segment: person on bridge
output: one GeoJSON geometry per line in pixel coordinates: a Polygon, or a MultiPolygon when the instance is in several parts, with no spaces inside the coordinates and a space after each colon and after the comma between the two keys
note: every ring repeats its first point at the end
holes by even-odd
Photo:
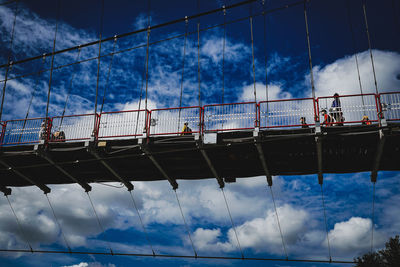
{"type": "Polygon", "coordinates": [[[344,119],[341,107],[341,103],[339,98],[339,94],[337,93],[336,93],[333,95],[334,99],[331,106],[330,112],[336,122],[336,125],[341,126],[343,126],[343,123],[344,119]]]}
{"type": "Polygon", "coordinates": [[[371,121],[370,121],[368,116],[366,115],[364,115],[362,119],[362,125],[371,125],[371,121]]]}
{"type": "Polygon", "coordinates": [[[301,127],[304,128],[309,128],[308,124],[306,122],[306,118],[305,117],[301,117],[300,119],[301,127]]]}
{"type": "Polygon", "coordinates": [[[182,128],[181,136],[184,135],[191,135],[192,133],[192,129],[188,126],[188,122],[185,122],[184,125],[183,130],[182,128]]]}
{"type": "Polygon", "coordinates": [[[326,125],[328,127],[333,125],[334,119],[330,114],[329,115],[325,109],[324,108],[321,112],[322,116],[323,116],[324,120],[322,124],[322,125],[326,125]]]}

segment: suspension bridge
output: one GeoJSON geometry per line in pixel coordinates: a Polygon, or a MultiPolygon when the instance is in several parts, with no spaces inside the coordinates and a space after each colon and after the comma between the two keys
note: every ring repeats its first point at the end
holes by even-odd
{"type": "MultiPolygon", "coordinates": [[[[133,181],[145,181],[168,180],[176,194],[180,179],[215,179],[222,191],[233,228],[234,224],[224,192],[225,183],[233,183],[238,178],[265,175],[269,187],[273,186],[272,175],[294,175],[317,174],[323,200],[323,177],[325,173],[341,173],[370,172],[374,189],[378,171],[400,171],[400,92],[380,92],[376,79],[364,1],[363,8],[375,83],[375,94],[365,94],[360,86],[360,94],[316,97],[315,92],[307,16],[307,1],[301,1],[272,10],[266,10],[264,0],[262,4],[263,10],[242,19],[250,21],[253,60],[252,65],[254,84],[254,101],[237,103],[223,103],[201,105],[200,77],[199,82],[199,106],[182,107],[182,87],[179,107],[148,109],[148,62],[151,30],[182,22],[186,25],[183,50],[185,55],[189,21],[214,13],[223,12],[224,18],[223,29],[227,24],[235,22],[226,20],[226,10],[250,4],[256,0],[250,0],[158,25],[151,26],[132,32],[103,39],[100,32],[98,41],[56,51],[57,21],[52,53],[12,62],[12,42],[7,64],[0,66],[5,72],[0,117],[3,112],[3,106],[8,80],[27,77],[45,72],[50,72],[46,111],[46,116],[38,118],[29,118],[30,103],[26,118],[1,121],[0,152],[0,190],[7,198],[12,192],[11,187],[38,186],[46,195],[52,191],[48,185],[78,183],[88,195],[100,227],[101,223],[89,194],[92,189],[89,183],[104,182],[120,182],[131,192],[134,188],[133,181]],[[311,76],[312,98],[303,98],[257,101],[253,41],[253,17],[262,16],[298,5],[303,5],[311,76]],[[100,110],[98,110],[100,61],[103,57],[125,52],[115,50],[116,40],[142,32],[147,33],[146,53],[144,105],[135,110],[103,112],[105,92],[100,110]],[[53,65],[55,55],[78,50],[76,61],[71,64],[80,64],[79,57],[82,47],[99,45],[99,55],[91,60],[98,60],[96,94],[94,113],[65,115],[65,107],[61,116],[49,116],[52,75],[53,70],[64,67],[53,65]],[[12,78],[7,77],[9,70],[16,65],[51,56],[51,68],[29,73],[12,78]],[[113,40],[112,53],[105,55],[101,54],[101,44],[113,40]]],[[[108,253],[90,252],[90,254],[229,259],[236,257],[210,257],[198,255],[191,239],[190,232],[181,209],[181,213],[195,256],[156,254],[152,247],[153,254],[119,253],[112,250],[108,253]]],[[[244,257],[237,234],[237,241],[242,257],[236,259],[352,263],[332,260],[329,247],[329,261],[295,259],[276,259],[244,257]]],[[[71,253],[84,254],[89,252],[72,251],[65,239],[67,251],[47,251],[30,249],[26,250],[0,249],[6,251],[49,253],[71,253]]],[[[112,64],[111,59],[108,71],[107,84],[112,64]]],[[[201,31],[198,23],[196,33],[198,37],[201,31]]],[[[185,58],[183,58],[182,75],[183,80],[185,58]]],[[[285,249],[284,239],[281,232],[282,244],[285,249]]],[[[56,214],[49,200],[55,219],[56,214]]],[[[175,196],[180,207],[179,197],[175,196]]]]}

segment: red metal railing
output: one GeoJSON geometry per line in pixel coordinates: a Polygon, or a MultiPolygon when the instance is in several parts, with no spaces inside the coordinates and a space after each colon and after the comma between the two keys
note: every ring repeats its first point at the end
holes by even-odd
{"type": "Polygon", "coordinates": [[[379,103],[381,115],[388,121],[399,121],[400,119],[400,92],[392,92],[390,93],[381,93],[379,96],[379,103]]]}
{"type": "Polygon", "coordinates": [[[149,111],[143,110],[131,110],[127,111],[103,112],[100,116],[98,128],[98,139],[121,137],[139,137],[146,136],[147,130],[147,122],[149,114],[149,111]]]}
{"type": "Polygon", "coordinates": [[[250,130],[256,127],[265,128],[276,128],[313,126],[317,120],[323,122],[322,111],[325,110],[331,117],[333,121],[321,125],[326,126],[349,124],[366,124],[377,123],[380,118],[385,118],[389,121],[400,121],[400,92],[390,92],[392,93],[347,95],[339,96],[340,104],[333,104],[335,98],[331,96],[327,97],[291,99],[264,101],[258,103],[252,102],[206,105],[202,108],[198,106],[190,107],[155,109],[150,111],[140,110],[105,112],[98,114],[73,115],[60,117],[23,119],[0,122],[1,128],[0,145],[13,145],[39,143],[42,139],[46,142],[57,142],[120,137],[142,137],[162,135],[181,135],[186,122],[190,130],[187,134],[211,132],[250,130]],[[299,121],[303,117],[306,121],[299,121]],[[367,123],[364,118],[368,118],[367,123]]]}
{"type": "Polygon", "coordinates": [[[49,137],[48,141],[53,142],[75,141],[84,140],[88,140],[93,137],[97,137],[97,132],[93,130],[98,128],[99,116],[98,114],[86,114],[82,115],[78,115],[58,116],[52,118],[51,133],[49,137]]]}
{"type": "Polygon", "coordinates": [[[379,120],[378,116],[379,112],[378,97],[374,94],[359,94],[355,95],[345,95],[339,96],[337,100],[333,96],[325,97],[321,97],[317,98],[317,116],[320,117],[321,116],[320,120],[323,125],[324,119],[321,112],[324,110],[333,118],[333,121],[329,123],[324,123],[328,126],[336,125],[353,124],[366,124],[377,123],[379,120]],[[340,102],[335,105],[335,100],[340,102]]]}
{"type": "Polygon", "coordinates": [[[228,131],[239,130],[254,129],[258,124],[257,104],[254,102],[245,102],[241,103],[220,104],[206,105],[204,106],[203,121],[203,132],[215,132],[228,131]]]}
{"type": "Polygon", "coordinates": [[[201,123],[202,109],[198,105],[193,107],[169,108],[157,109],[151,110],[148,123],[149,136],[162,135],[178,135],[183,134],[183,129],[185,122],[191,130],[186,132],[186,134],[199,133],[201,132],[201,123]]]}
{"type": "Polygon", "coordinates": [[[263,101],[259,103],[259,111],[260,128],[270,128],[293,127],[308,127],[314,125],[314,120],[316,112],[315,102],[313,98],[302,98],[300,99],[291,99],[277,100],[263,101]]]}

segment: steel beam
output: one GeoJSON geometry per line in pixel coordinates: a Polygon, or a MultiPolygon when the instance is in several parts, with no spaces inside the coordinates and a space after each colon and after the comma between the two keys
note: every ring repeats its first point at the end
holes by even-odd
{"type": "Polygon", "coordinates": [[[377,175],[383,152],[383,150],[385,142],[385,135],[383,130],[381,128],[379,131],[379,140],[377,146],[377,150],[376,152],[372,170],[371,173],[371,182],[375,183],[377,180],[377,175]]]}
{"type": "Polygon", "coordinates": [[[323,170],[322,149],[322,138],[321,136],[317,136],[315,137],[317,153],[318,172],[318,181],[321,186],[323,183],[323,170]]]}
{"type": "Polygon", "coordinates": [[[150,159],[157,169],[158,169],[165,179],[167,179],[175,191],[178,187],[178,184],[175,179],[171,178],[164,170],[155,158],[151,154],[151,153],[148,148],[146,148],[143,144],[141,147],[142,150],[149,159],[150,159]]]}
{"type": "Polygon", "coordinates": [[[7,168],[8,169],[13,172],[18,176],[22,178],[33,185],[37,186],[40,189],[46,194],[51,192],[51,189],[45,185],[40,183],[38,183],[28,177],[16,169],[9,165],[5,162],[1,160],[0,159],[0,164],[7,168]]]}
{"type": "Polygon", "coordinates": [[[90,185],[86,183],[81,181],[70,174],[61,167],[48,156],[47,153],[43,152],[39,153],[38,153],[41,157],[48,161],[48,162],[62,173],[74,182],[79,184],[85,191],[85,192],[89,192],[92,189],[90,185]]]}
{"type": "Polygon", "coordinates": [[[211,171],[217,180],[218,184],[219,184],[220,188],[224,188],[225,184],[223,180],[218,174],[211,161],[206,152],[203,148],[199,147],[199,149],[203,157],[207,163],[211,171]]]}
{"type": "Polygon", "coordinates": [[[261,144],[256,141],[256,143],[255,144],[258,152],[259,158],[263,168],[269,186],[272,186],[273,182],[272,181],[272,177],[269,171],[268,165],[267,165],[265,157],[261,144]]]}
{"type": "Polygon", "coordinates": [[[132,191],[134,188],[133,184],[128,181],[120,176],[108,163],[99,156],[97,152],[93,151],[91,151],[91,154],[102,163],[102,165],[110,171],[110,173],[127,187],[128,191],[132,191]]]}

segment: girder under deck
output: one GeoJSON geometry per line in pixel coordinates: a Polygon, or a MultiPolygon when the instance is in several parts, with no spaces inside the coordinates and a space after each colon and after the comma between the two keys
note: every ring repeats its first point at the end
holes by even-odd
{"type": "MultiPolygon", "coordinates": [[[[1,147],[0,160],[6,164],[0,165],[0,186],[28,186],[36,184],[66,184],[76,182],[69,177],[75,177],[81,184],[109,181],[153,181],[166,179],[160,169],[173,179],[199,179],[216,178],[201,150],[205,151],[208,158],[219,177],[227,179],[265,175],[265,166],[261,163],[257,143],[261,147],[271,175],[302,175],[319,173],[316,137],[313,127],[309,129],[265,130],[259,131],[256,141],[253,131],[242,131],[217,133],[217,144],[203,144],[200,148],[193,135],[157,137],[142,140],[141,144],[138,139],[116,139],[104,140],[101,144],[94,142],[79,142],[51,143],[47,145],[25,145],[1,147]],[[51,164],[43,155],[43,152],[50,157],[55,164],[51,164]],[[151,158],[157,161],[160,168],[155,166],[151,158]],[[29,177],[31,181],[23,178],[24,175],[29,177]]],[[[378,170],[395,171],[400,170],[400,123],[392,123],[382,130],[376,125],[360,126],[324,127],[320,136],[322,147],[322,173],[347,173],[371,171],[376,167],[376,159],[381,130],[385,131],[385,141],[382,151],[378,170]]]]}

